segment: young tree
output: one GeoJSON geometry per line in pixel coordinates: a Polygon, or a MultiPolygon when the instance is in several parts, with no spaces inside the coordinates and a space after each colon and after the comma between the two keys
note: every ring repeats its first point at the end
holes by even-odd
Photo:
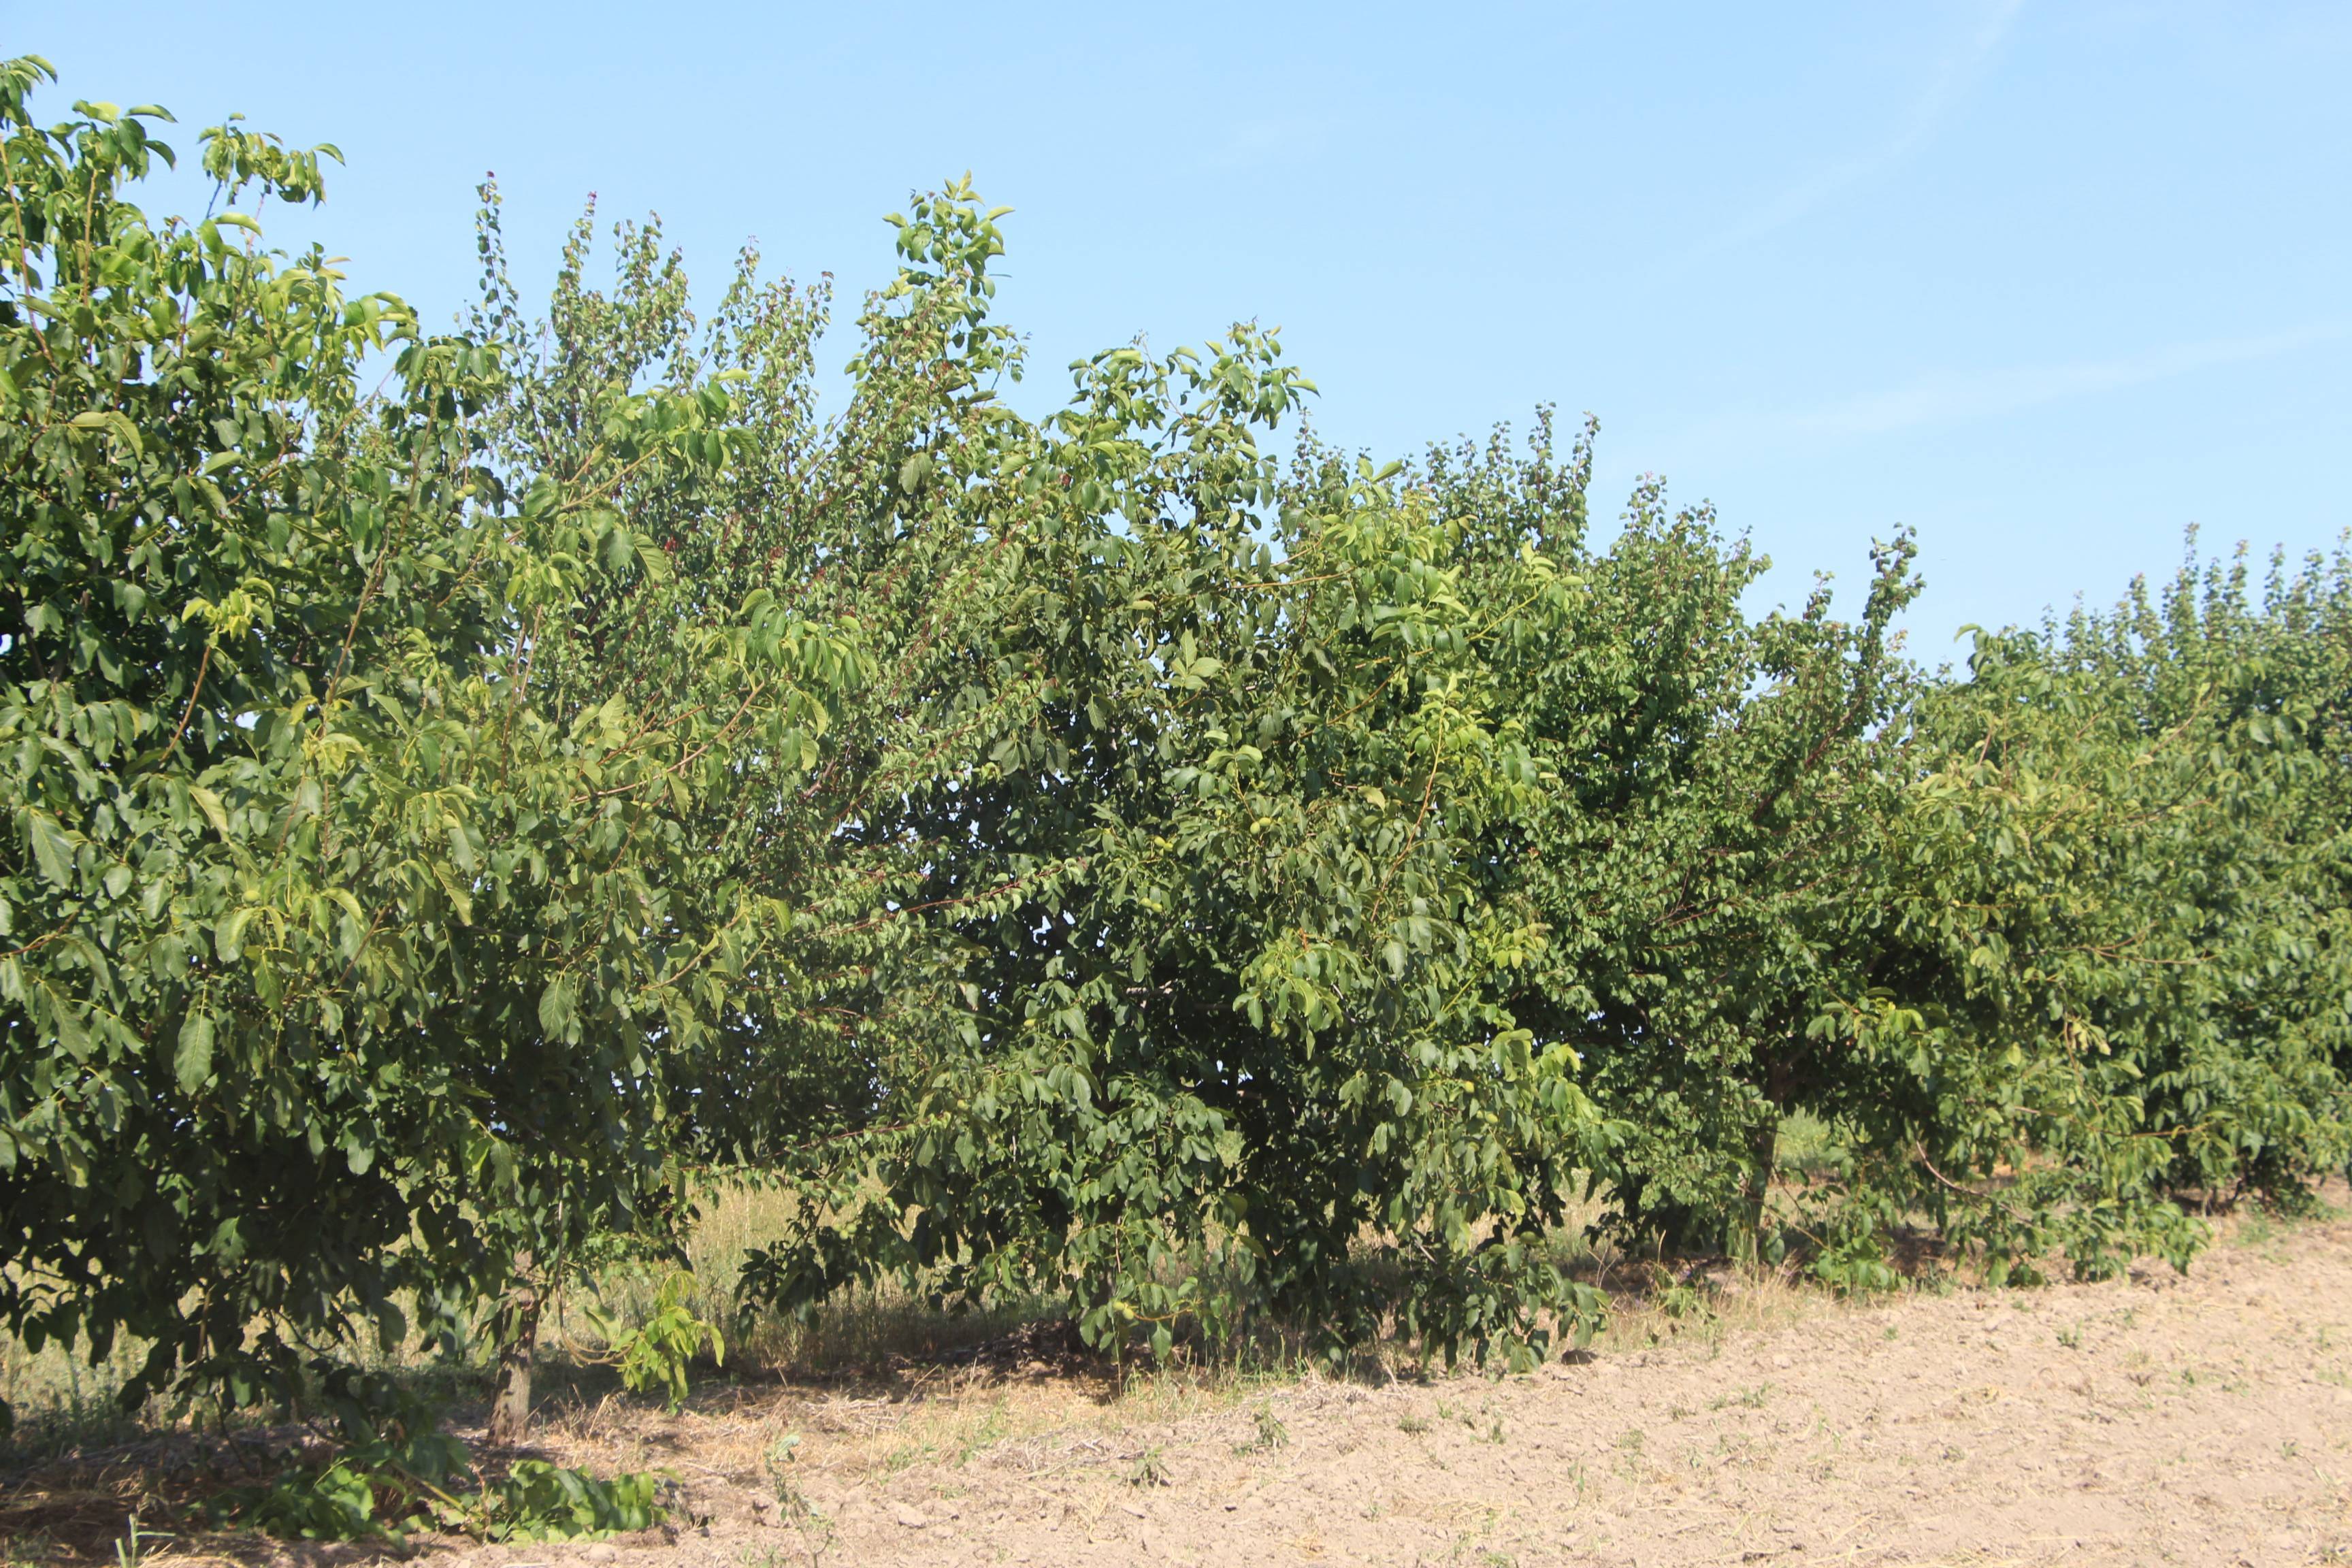
{"type": "Polygon", "coordinates": [[[682,826],[749,750],[813,764],[800,742],[856,662],[849,639],[757,600],[718,605],[679,634],[718,705],[643,715],[618,694],[551,713],[531,692],[541,635],[659,550],[610,508],[613,471],[691,490],[730,460],[724,390],[632,389],[603,401],[585,463],[509,489],[488,460],[504,372],[489,346],[422,335],[397,300],[346,297],[321,257],[265,252],[239,195],[315,200],[321,160],[230,125],[204,139],[225,207],[199,223],[151,222],[124,190],[168,151],[147,130],[163,113],[83,103],[78,120],[43,128],[27,103],[48,68],[29,58],[0,69],[5,181],[0,335],[9,575],[0,697],[12,831],[0,867],[0,1184],[7,1242],[0,1315],[31,1344],[84,1335],[98,1356],[123,1331],[150,1343],[132,1401],[183,1377],[240,1399],[286,1386],[300,1361],[371,1323],[390,1340],[406,1333],[405,1292],[452,1338],[534,1258],[619,1230],[651,1244],[674,1236],[685,1211],[668,1068],[721,1026],[729,985],[793,912],[735,884],[706,884],[682,826]],[[363,361],[394,353],[392,391],[359,392],[363,361]]]}

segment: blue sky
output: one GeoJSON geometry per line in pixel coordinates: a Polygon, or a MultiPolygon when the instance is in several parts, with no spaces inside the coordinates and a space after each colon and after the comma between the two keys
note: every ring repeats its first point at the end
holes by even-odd
{"type": "Polygon", "coordinates": [[[2329,545],[2352,514],[2352,6],[1974,0],[1782,7],[1728,5],[1036,6],[412,4],[393,8],[5,3],[7,48],[47,54],[65,79],[50,97],[162,101],[193,132],[234,109],[296,141],[334,140],[349,158],[317,227],[362,286],[392,288],[446,319],[474,287],[473,184],[498,171],[518,258],[548,273],[562,229],[592,189],[608,218],[656,210],[706,285],[754,235],[774,268],[862,289],[887,278],[886,210],[968,168],[988,199],[1014,206],[1001,310],[1034,338],[1033,409],[1057,392],[1065,362],[1143,332],[1168,347],[1250,316],[1273,324],[1323,393],[1313,417],[1328,437],[1388,456],[1556,405],[1601,419],[1601,510],[1650,470],[1752,536],[1778,563],[1769,595],[1797,600],[1818,568],[1858,584],[1869,540],[1906,521],[1919,530],[1929,595],[1910,619],[1917,652],[1939,659],[1958,625],[2026,619],[2175,566],[2192,522],[2208,548],[2329,545]]]}

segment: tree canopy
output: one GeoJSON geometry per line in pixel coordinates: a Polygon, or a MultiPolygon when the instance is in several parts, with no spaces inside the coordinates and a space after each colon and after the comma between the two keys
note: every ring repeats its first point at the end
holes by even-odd
{"type": "Polygon", "coordinates": [[[1979,636],[1964,669],[1921,667],[1895,629],[1922,590],[1907,534],[1877,548],[1856,620],[1823,587],[1795,611],[1749,612],[1761,555],[1646,482],[1605,538],[1589,515],[1594,426],[1445,446],[1383,465],[1323,444],[1301,418],[1313,387],[1257,324],[1169,353],[1131,343],[1077,362],[1058,410],[1017,412],[1025,345],[992,310],[1004,215],[957,181],[893,216],[898,268],[843,327],[856,342],[838,411],[820,398],[832,291],[763,279],[749,251],[706,321],[656,226],[621,225],[600,287],[593,210],[572,231],[543,313],[512,283],[494,186],[482,192],[483,297],[459,331],[432,333],[394,296],[350,294],[326,254],[267,248],[262,204],[316,202],[334,148],[294,149],[232,121],[198,138],[215,201],[194,222],[136,205],[170,116],[89,101],[45,124],[31,103],[51,70],[32,56],[0,67],[0,495],[8,571],[0,582],[0,1322],[27,1342],[147,1347],[129,1398],[174,1388],[266,1398],[366,1334],[528,1351],[546,1293],[609,1259],[675,1250],[702,1181],[730,1176],[790,1191],[792,1228],[744,1259],[746,1310],[795,1312],[884,1277],[949,1304],[1046,1293],[1113,1354],[1285,1329],[1333,1353],[1392,1331],[1433,1354],[1527,1362],[1593,1328],[1602,1302],[1559,1267],[1559,1230],[1584,1196],[1622,1234],[1803,1263],[1844,1289],[1885,1285],[1896,1239],[1925,1237],[2006,1278],[2193,1255],[2215,1204],[2298,1201],[2352,1156],[2352,557],[2195,563],[2105,612],[1979,636]],[[1776,1188],[1776,1142],[1796,1114],[1827,1128],[1826,1168],[1776,1188]]]}

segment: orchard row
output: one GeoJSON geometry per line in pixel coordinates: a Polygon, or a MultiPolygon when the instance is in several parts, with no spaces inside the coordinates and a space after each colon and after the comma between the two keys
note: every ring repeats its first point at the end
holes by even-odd
{"type": "Polygon", "coordinates": [[[2211,1204],[2298,1201],[2351,1154],[2352,568],[2340,553],[2252,577],[2229,561],[2044,629],[1981,635],[1958,673],[1912,662],[1890,627],[1918,589],[1907,538],[1877,551],[1858,618],[1743,609],[1763,562],[1708,516],[1641,489],[1613,534],[1590,521],[1591,429],[1460,446],[1379,468],[1321,446],[1297,418],[1310,387],[1255,326],[1165,356],[1123,347],[1076,363],[1060,411],[1032,420],[1007,405],[1023,343],[990,313],[1001,218],[957,184],[896,216],[898,274],[856,304],[846,401],[819,410],[830,293],[740,273],[705,321],[654,229],[620,226],[614,279],[594,287],[583,218],[543,313],[517,295],[486,186],[481,300],[462,333],[432,335],[397,299],[347,294],[325,256],[269,250],[248,213],[319,197],[321,158],[231,123],[200,139],[211,215],[167,222],[133,205],[163,116],[85,103],[55,126],[33,112],[44,64],[0,67],[0,1322],[26,1341],[151,1346],[131,1397],[180,1385],[258,1399],[368,1334],[496,1342],[515,1431],[538,1312],[568,1278],[677,1247],[699,1182],[723,1176],[789,1190],[793,1231],[745,1260],[746,1305],[787,1313],[886,1277],[945,1300],[1056,1295],[1094,1344],[1141,1352],[1280,1328],[1334,1350],[1392,1331],[1435,1354],[1527,1359],[1593,1324],[1600,1300],[1558,1267],[1558,1228],[1594,1195],[1609,1226],[1689,1248],[1794,1256],[1837,1285],[1884,1286],[1897,1237],[1925,1238],[2004,1277],[2193,1253],[2211,1204]],[[1829,1128],[1828,1166],[1775,1181],[1776,1135],[1800,1111],[1829,1128]]]}

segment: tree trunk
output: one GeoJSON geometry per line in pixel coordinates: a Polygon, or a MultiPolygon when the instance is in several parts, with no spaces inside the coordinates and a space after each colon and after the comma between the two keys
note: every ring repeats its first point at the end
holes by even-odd
{"type": "Polygon", "coordinates": [[[1750,1166],[1744,1199],[1733,1226],[1727,1249],[1736,1260],[1752,1264],[1761,1257],[1770,1186],[1774,1172],[1780,1117],[1776,1113],[1751,1131],[1750,1166]]]}
{"type": "Polygon", "coordinates": [[[530,1411],[532,1368],[541,1301],[535,1284],[528,1277],[528,1263],[525,1259],[522,1278],[499,1313],[498,1381],[488,1424],[488,1439],[492,1447],[509,1447],[520,1445],[527,1438],[530,1411]]]}

